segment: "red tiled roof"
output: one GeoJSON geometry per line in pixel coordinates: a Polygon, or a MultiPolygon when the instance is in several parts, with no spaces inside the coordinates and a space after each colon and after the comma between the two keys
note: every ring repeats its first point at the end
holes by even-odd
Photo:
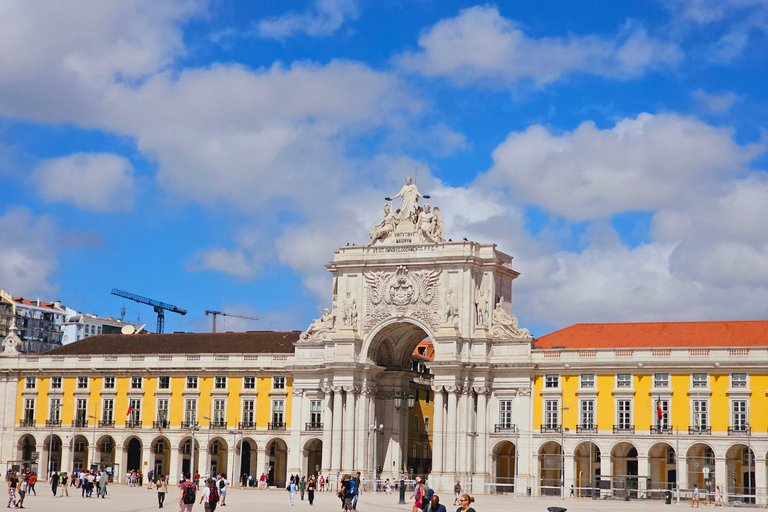
{"type": "Polygon", "coordinates": [[[242,333],[190,333],[125,335],[119,334],[95,335],[54,349],[45,353],[51,355],[109,355],[132,354],[178,354],[189,353],[193,354],[216,353],[294,353],[293,343],[299,340],[300,331],[283,332],[261,331],[242,333]]]}
{"type": "Polygon", "coordinates": [[[52,309],[62,309],[56,307],[55,303],[51,302],[46,302],[40,301],[38,305],[36,300],[34,301],[29,299],[25,299],[21,297],[13,297],[13,302],[20,303],[31,306],[47,308],[52,309]]]}
{"type": "Polygon", "coordinates": [[[576,324],[543,336],[536,340],[534,347],[543,349],[560,347],[567,348],[615,348],[634,347],[638,348],[649,347],[695,347],[768,346],[768,321],[713,321],[711,322],[672,322],[597,324],[576,324]]]}

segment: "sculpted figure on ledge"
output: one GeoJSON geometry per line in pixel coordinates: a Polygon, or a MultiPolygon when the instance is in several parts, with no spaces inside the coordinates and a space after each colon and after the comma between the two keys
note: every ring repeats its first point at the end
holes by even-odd
{"type": "Polygon", "coordinates": [[[333,328],[333,316],[328,308],[325,308],[322,316],[318,319],[314,319],[306,331],[302,332],[299,338],[301,341],[312,341],[315,339],[319,338],[333,328]]]}
{"type": "Polygon", "coordinates": [[[503,299],[499,299],[491,316],[491,335],[495,338],[517,339],[522,338],[530,338],[532,337],[528,329],[523,328],[519,328],[517,316],[506,312],[503,308],[503,299]]]}

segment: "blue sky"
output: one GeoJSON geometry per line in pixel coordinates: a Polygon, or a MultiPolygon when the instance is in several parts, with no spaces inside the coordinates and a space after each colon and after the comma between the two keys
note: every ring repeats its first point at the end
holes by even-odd
{"type": "Polygon", "coordinates": [[[514,284],[512,310],[536,336],[579,322],[763,319],[768,315],[768,156],[768,3],[761,0],[707,0],[477,3],[440,0],[328,0],[257,2],[225,0],[32,2],[7,0],[0,4],[0,225],[0,286],[19,296],[57,300],[85,312],[116,316],[125,302],[127,320],[155,325],[152,309],[109,295],[113,286],[189,309],[187,317],[168,314],[165,331],[202,331],[211,328],[206,308],[260,317],[258,323],[226,318],[224,330],[303,329],[330,301],[330,278],[324,267],[338,245],[367,243],[367,231],[379,220],[381,204],[410,174],[443,212],[449,237],[496,243],[513,257],[521,276],[514,284]]]}

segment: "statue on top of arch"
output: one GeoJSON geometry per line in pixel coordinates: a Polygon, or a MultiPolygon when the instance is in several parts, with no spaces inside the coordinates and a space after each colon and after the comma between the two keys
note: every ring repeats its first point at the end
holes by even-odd
{"type": "Polygon", "coordinates": [[[491,314],[491,327],[490,331],[493,338],[502,339],[530,339],[532,337],[528,329],[519,327],[518,320],[514,314],[508,313],[504,310],[503,298],[500,298],[491,314]]]}
{"type": "Polygon", "coordinates": [[[414,243],[437,243],[443,241],[442,235],[446,232],[440,209],[426,204],[422,207],[418,204],[419,198],[427,199],[431,196],[421,194],[411,177],[406,177],[406,183],[395,196],[385,198],[388,202],[400,197],[401,201],[399,207],[393,212],[389,203],[384,205],[384,218],[370,230],[369,235],[371,239],[370,245],[383,244],[414,243]]]}

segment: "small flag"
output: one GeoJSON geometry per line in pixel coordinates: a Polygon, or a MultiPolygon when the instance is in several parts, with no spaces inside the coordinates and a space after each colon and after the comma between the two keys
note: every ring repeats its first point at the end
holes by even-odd
{"type": "Polygon", "coordinates": [[[659,398],[657,401],[657,411],[658,419],[661,420],[662,418],[662,408],[661,401],[659,398]]]}
{"type": "Polygon", "coordinates": [[[132,411],[132,408],[129,404],[129,406],[126,416],[129,416],[130,415],[132,411]]]}

